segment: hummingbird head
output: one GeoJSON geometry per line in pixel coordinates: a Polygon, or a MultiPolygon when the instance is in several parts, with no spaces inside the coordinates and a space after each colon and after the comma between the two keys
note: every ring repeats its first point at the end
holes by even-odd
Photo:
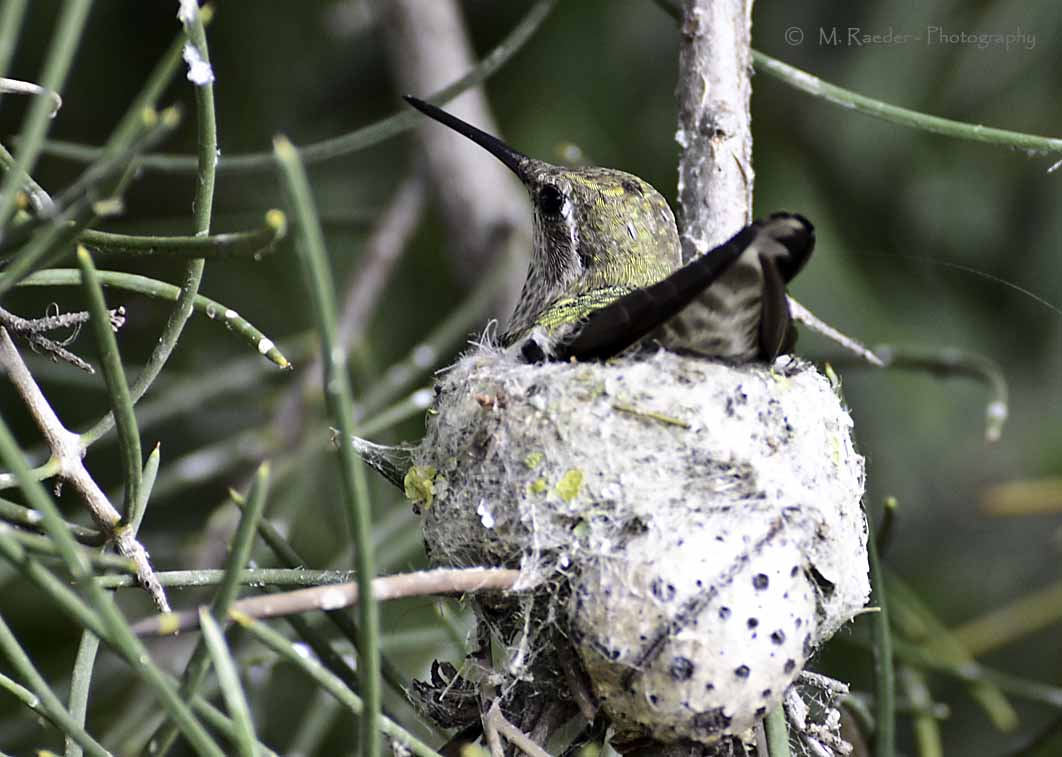
{"type": "Polygon", "coordinates": [[[522,293],[504,338],[509,343],[532,328],[543,311],[562,297],[572,297],[604,290],[628,290],[654,284],[680,266],[681,258],[680,245],[674,216],[665,199],[650,184],[631,174],[608,168],[558,166],[523,155],[495,137],[426,102],[408,96],[404,99],[424,114],[462,134],[490,152],[514,172],[528,190],[533,208],[533,249],[522,293]]]}

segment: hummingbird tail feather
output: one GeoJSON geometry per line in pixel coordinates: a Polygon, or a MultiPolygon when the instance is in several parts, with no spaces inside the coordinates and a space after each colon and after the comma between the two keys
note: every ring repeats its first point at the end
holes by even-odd
{"type": "MultiPolygon", "coordinates": [[[[730,239],[653,285],[636,290],[589,314],[577,334],[569,342],[557,346],[555,357],[562,360],[605,360],[622,352],[676,315],[719,278],[748,250],[756,252],[761,260],[777,267],[776,274],[786,281],[795,276],[810,255],[814,242],[814,228],[804,217],[794,214],[779,213],[745,227],[730,239]]],[[[785,346],[786,338],[777,334],[779,322],[787,331],[789,323],[787,306],[773,318],[768,335],[779,350],[785,346]]],[[[784,283],[774,282],[781,287],[782,302],[784,303],[784,283]]]]}

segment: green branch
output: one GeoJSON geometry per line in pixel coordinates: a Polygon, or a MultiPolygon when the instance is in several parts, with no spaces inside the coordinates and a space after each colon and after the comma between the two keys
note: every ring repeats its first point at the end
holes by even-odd
{"type": "MultiPolygon", "coordinates": [[[[313,303],[321,346],[324,394],[329,413],[345,439],[354,435],[354,407],[348,376],[346,351],[337,339],[335,293],[322,233],[303,164],[294,146],[283,136],[274,139],[274,148],[284,187],[296,224],[296,246],[313,303]]],[[[363,757],[372,757],[380,752],[381,670],[379,647],[379,612],[372,590],[372,581],[375,573],[371,507],[364,467],[350,445],[342,445],[339,450],[340,469],[351,533],[355,547],[359,589],[362,599],[358,607],[361,636],[360,655],[364,706],[359,732],[360,750],[363,757]]]]}
{"type": "MultiPolygon", "coordinates": [[[[31,174],[42,147],[51,117],[53,104],[49,96],[37,96],[32,101],[22,129],[14,168],[6,172],[0,185],[0,227],[6,226],[16,202],[17,191],[25,176],[31,174]]],[[[59,15],[56,29],[45,61],[40,83],[43,88],[53,92],[61,92],[75,54],[91,5],[91,0],[66,0],[59,15]]]]}
{"type": "Polygon", "coordinates": [[[139,498],[143,462],[139,433],[127,382],[116,340],[97,271],[87,250],[78,248],[78,261],[81,269],[82,281],[93,331],[112,411],[117,419],[117,428],[119,445],[125,470],[124,477],[125,488],[123,513],[126,520],[130,517],[139,498]]]}
{"type": "Polygon", "coordinates": [[[753,61],[757,72],[766,74],[799,90],[841,107],[892,123],[953,138],[1015,148],[1040,153],[1062,153],[1062,138],[1054,138],[1000,129],[938,117],[893,105],[868,97],[827,82],[758,51],[752,50],[753,61]]]}
{"type": "Polygon", "coordinates": [[[282,211],[274,209],[266,213],[263,227],[253,230],[204,236],[143,236],[112,233],[95,230],[84,230],[77,240],[92,250],[105,254],[135,257],[205,258],[209,259],[252,256],[256,258],[273,251],[277,243],[285,237],[287,229],[286,217],[282,211]]]}
{"type": "MultiPolygon", "coordinates": [[[[878,119],[916,129],[954,138],[1016,148],[1035,153],[1062,153],[1062,138],[1048,137],[1000,129],[938,117],[886,103],[827,82],[754,49],[751,54],[756,72],[768,75],[794,88],[848,110],[853,110],[878,119]]],[[[682,22],[682,9],[677,0],[653,0],[660,8],[678,22],[682,22]]]]}

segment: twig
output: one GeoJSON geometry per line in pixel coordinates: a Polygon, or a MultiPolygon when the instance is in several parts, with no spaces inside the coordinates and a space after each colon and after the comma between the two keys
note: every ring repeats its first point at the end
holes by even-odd
{"type": "Polygon", "coordinates": [[[164,591],[158,581],[148,559],[148,553],[128,528],[124,526],[120,515],[83,465],[82,458],[83,452],[79,436],[64,427],[37,385],[5,329],[0,326],[0,362],[46,440],[53,458],[58,464],[58,477],[69,484],[82,498],[100,529],[107,533],[121,555],[136,562],[138,580],[162,612],[169,612],[169,606],[164,591]]]}
{"type": "Polygon", "coordinates": [[[59,93],[42,86],[30,82],[4,77],[0,77],[0,93],[19,94],[33,96],[41,95],[52,99],[53,107],[49,117],[54,118],[62,106],[62,99],[59,93]]]}
{"type": "MultiPolygon", "coordinates": [[[[888,345],[876,345],[874,352],[886,368],[923,371],[938,376],[964,376],[976,379],[987,386],[991,398],[985,409],[985,441],[991,443],[999,440],[1009,413],[1008,386],[1002,369],[996,361],[986,356],[952,347],[926,348],[911,348],[888,345]]],[[[836,365],[846,362],[843,358],[829,360],[836,365]]]]}
{"type": "Polygon", "coordinates": [[[821,320],[793,297],[787,295],[788,302],[791,314],[794,320],[802,323],[812,331],[838,344],[868,363],[878,367],[884,367],[884,362],[872,351],[857,340],[843,333],[821,320]]]}
{"type": "MultiPolygon", "coordinates": [[[[512,590],[519,577],[519,570],[484,568],[467,568],[463,569],[441,569],[376,578],[370,583],[373,597],[377,602],[417,596],[512,590]]],[[[252,618],[264,619],[317,610],[327,611],[353,606],[358,603],[359,591],[357,581],[316,587],[238,600],[230,608],[252,618]]],[[[168,635],[198,627],[198,610],[189,610],[146,618],[132,626],[138,635],[168,635]]]]}
{"type": "MultiPolygon", "coordinates": [[[[6,328],[10,334],[16,334],[25,339],[35,351],[43,352],[51,356],[53,360],[63,361],[90,374],[94,373],[92,366],[64,347],[75,338],[81,325],[89,320],[89,313],[85,311],[60,314],[33,319],[22,318],[0,307],[0,325],[6,328]],[[72,336],[61,342],[43,336],[45,332],[71,327],[75,329],[72,336]]],[[[116,331],[125,323],[125,311],[121,308],[107,310],[111,327],[116,331]]]]}
{"type": "Polygon", "coordinates": [[[488,733],[492,731],[505,737],[508,741],[530,757],[551,757],[547,752],[508,720],[501,711],[499,701],[495,700],[487,714],[485,728],[488,733]]]}

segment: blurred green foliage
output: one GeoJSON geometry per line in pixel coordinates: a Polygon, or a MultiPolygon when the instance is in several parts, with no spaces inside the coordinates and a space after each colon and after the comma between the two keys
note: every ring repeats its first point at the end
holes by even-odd
{"type": "MultiPolygon", "coordinates": [[[[901,504],[885,562],[921,593],[947,625],[957,625],[1062,577],[1062,533],[1057,514],[1006,519],[983,516],[978,505],[985,487],[1003,481],[1062,475],[1062,175],[1046,171],[1059,156],[1036,156],[899,128],[823,103],[762,75],[755,78],[752,104],[757,212],[796,210],[814,220],[818,250],[792,292],[821,317],[864,342],[961,349],[985,354],[1002,363],[1011,387],[1010,419],[1001,441],[989,447],[983,440],[985,390],[968,380],[839,367],[868,466],[868,504],[894,494],[901,504]]],[[[1062,6],[1053,1],[840,4],[756,4],[753,46],[779,59],[868,96],[948,118],[1045,135],[1062,132],[1062,6]],[[939,39],[961,33],[1025,34],[1012,44],[970,45],[939,39]],[[849,43],[849,29],[866,34],[918,36],[900,44],[849,43]]],[[[674,87],[679,30],[650,0],[563,1],[526,48],[485,86],[506,139],[529,154],[555,160],[558,144],[575,143],[593,162],[635,172],[675,199],[674,87]]],[[[370,2],[327,0],[267,3],[223,0],[209,29],[222,155],[265,150],[279,131],[301,144],[350,131],[401,108],[374,25],[370,2]]],[[[178,28],[175,4],[104,0],[94,6],[51,137],[101,144],[178,28]]],[[[464,298],[431,215],[405,256],[359,354],[354,391],[360,393],[464,298]]],[[[310,169],[337,280],[343,282],[357,260],[375,214],[420,160],[408,135],[310,169]]],[[[202,292],[245,316],[278,342],[311,326],[289,241],[263,261],[229,260],[208,264],[202,292]]],[[[152,502],[142,533],[158,567],[213,567],[224,555],[202,552],[204,533],[217,520],[229,486],[244,486],[258,458],[249,458],[152,502]]],[[[294,379],[266,365],[246,390],[224,395],[143,431],[145,449],[162,444],[160,484],[179,459],[263,423],[294,379]]],[[[315,455],[275,490],[270,516],[286,524],[298,549],[321,567],[341,563],[344,535],[331,456],[315,455]]],[[[78,631],[0,566],[0,609],[50,680],[63,680],[72,662],[78,631]]],[[[192,176],[145,171],[128,194],[125,214],[104,227],[125,233],[191,234],[192,176]]],[[[205,319],[195,318],[149,401],[193,380],[206,385],[235,363],[258,365],[243,343],[205,319]]],[[[998,735],[956,685],[935,679],[933,693],[953,708],[944,730],[946,754],[996,754],[1036,730],[1052,713],[1020,702],[1020,734],[998,735]]],[[[249,229],[282,200],[273,169],[251,175],[219,175],[214,230],[249,229]]],[[[66,425],[78,429],[108,407],[101,381],[37,359],[31,363],[66,425]]],[[[1062,685],[1062,651],[1057,624],[988,655],[986,662],[1010,672],[1062,685]]],[[[167,315],[168,304],[111,292],[107,299],[129,311],[119,342],[127,365],[145,361],[167,315]]],[[[463,5],[476,51],[485,53],[517,22],[530,3],[471,0],[463,5]]],[[[383,573],[421,565],[417,523],[386,486],[373,484],[378,517],[404,545],[383,573]]],[[[33,0],[9,76],[32,80],[39,70],[58,2],[33,0]]],[[[274,674],[264,735],[282,742],[301,713],[301,681],[281,669],[274,674]]],[[[50,737],[8,697],[0,697],[0,748],[17,752],[50,737]]],[[[428,601],[383,607],[384,632],[415,632],[440,625],[428,601]]],[[[17,291],[4,305],[24,316],[42,313],[49,302],[80,310],[80,291],[71,289],[17,291]]],[[[825,670],[869,687],[867,655],[836,644],[822,658],[825,670]]],[[[165,99],[185,103],[185,123],[165,151],[195,153],[192,88],[182,79],[165,99]]],[[[93,447],[87,462],[104,486],[118,486],[121,468],[113,441],[93,447]]],[[[109,722],[132,705],[120,690],[102,687],[93,700],[89,725],[109,722]]],[[[0,384],[0,411],[30,447],[39,439],[9,386],[0,384]]],[[[76,176],[78,165],[46,157],[33,175],[46,188],[59,188],[76,176]]],[[[0,139],[17,132],[26,101],[7,95],[0,110],[0,139]]],[[[176,281],[179,263],[130,261],[119,268],[176,281]]],[[[393,652],[407,674],[423,675],[428,645],[393,652]]],[[[832,346],[805,334],[799,349],[811,357],[837,354],[832,346]]],[[[417,439],[423,425],[414,418],[384,440],[417,439]]],[[[133,615],[148,611],[144,598],[126,592],[122,603],[133,615]]],[[[90,356],[90,341],[83,336],[73,347],[90,356]]],[[[332,731],[340,746],[350,721],[332,731]]]]}

